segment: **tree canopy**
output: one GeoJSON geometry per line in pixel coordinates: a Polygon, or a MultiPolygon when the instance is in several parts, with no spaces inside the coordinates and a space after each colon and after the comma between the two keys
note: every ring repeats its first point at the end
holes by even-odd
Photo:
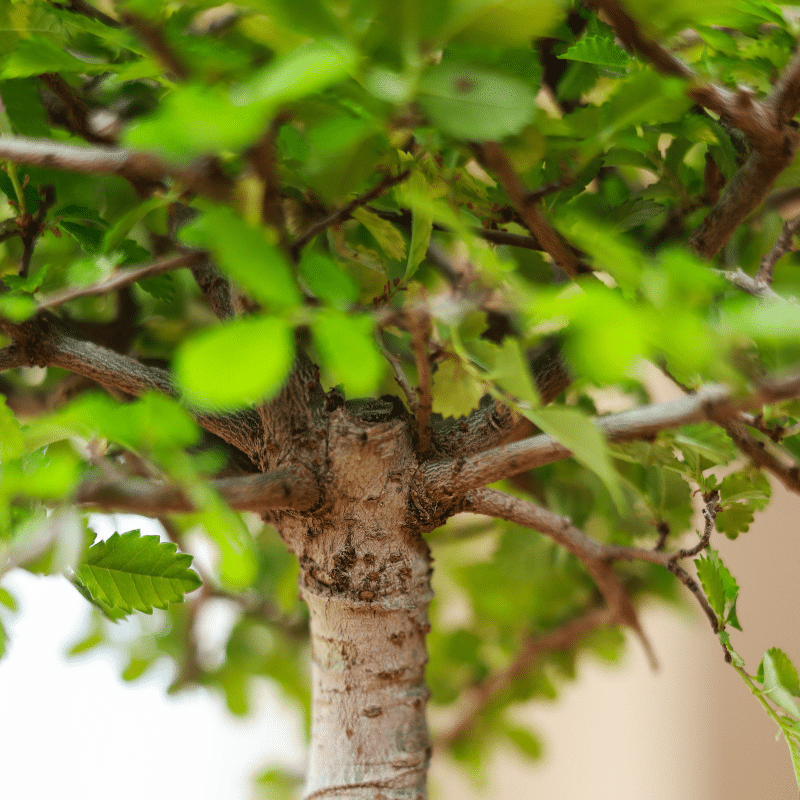
{"type": "MultiPolygon", "coordinates": [[[[435,561],[433,604],[424,588],[413,606],[432,704],[454,709],[450,727],[433,731],[432,742],[479,774],[490,744],[503,739],[536,759],[538,737],[513,721],[515,704],[556,695],[585,650],[615,661],[629,628],[656,659],[635,609],[646,598],[699,603],[726,659],[784,735],[800,783],[800,685],[791,659],[777,646],[749,665],[736,652],[738,586],[724,555],[770,500],[770,480],[800,494],[800,272],[796,255],[800,91],[799,14],[767,0],[662,3],[651,0],[247,0],[243,3],[13,0],[0,10],[0,569],[64,574],[94,607],[91,627],[74,652],[107,645],[109,627],[133,612],[161,613],[161,633],[130,646],[124,676],[132,681],[164,657],[175,662],[174,692],[197,683],[222,692],[233,714],[247,714],[252,678],[268,675],[309,714],[311,703],[307,619],[316,597],[344,597],[355,609],[412,595],[435,561]],[[397,484],[401,545],[385,544],[385,564],[359,539],[324,555],[327,527],[350,514],[333,495],[395,458],[384,479],[397,484]],[[221,664],[205,661],[195,622],[214,598],[228,598],[240,609],[221,664]],[[159,519],[163,540],[124,529],[98,542],[87,518],[96,510],[128,510],[159,519]],[[678,401],[654,403],[651,376],[661,373],[684,393],[678,401]],[[212,573],[191,565],[198,540],[212,543],[218,560],[212,573]],[[446,611],[455,598],[468,609],[454,624],[446,611]],[[363,460],[344,450],[362,438],[363,460]]],[[[391,503],[380,494],[375,527],[390,530],[391,503]]],[[[274,771],[265,777],[279,797],[291,791],[291,779],[274,771]]],[[[15,598],[0,586],[0,601],[11,614],[15,598]]]]}

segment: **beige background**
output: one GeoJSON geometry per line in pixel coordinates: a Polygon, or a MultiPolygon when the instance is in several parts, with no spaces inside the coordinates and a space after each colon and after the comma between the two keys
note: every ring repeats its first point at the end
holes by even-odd
{"type": "MultiPolygon", "coordinates": [[[[736,673],[724,661],[719,643],[701,614],[656,607],[643,610],[642,621],[659,657],[660,670],[651,672],[639,644],[631,638],[623,667],[610,668],[588,658],[579,665],[579,681],[565,689],[553,705],[530,705],[519,715],[536,729],[547,746],[544,761],[528,764],[507,751],[498,753],[491,766],[491,787],[480,795],[457,768],[440,762],[434,766],[434,798],[488,799],[541,798],[564,800],[674,800],[680,798],[711,800],[781,800],[798,797],[786,743],[775,739],[776,729],[736,673]]],[[[797,621],[800,616],[800,498],[774,486],[775,498],[748,532],[732,542],[715,533],[712,543],[741,586],[737,609],[744,633],[732,631],[732,644],[745,659],[748,671],[754,673],[766,648],[780,646],[800,667],[800,646],[797,621]]]]}

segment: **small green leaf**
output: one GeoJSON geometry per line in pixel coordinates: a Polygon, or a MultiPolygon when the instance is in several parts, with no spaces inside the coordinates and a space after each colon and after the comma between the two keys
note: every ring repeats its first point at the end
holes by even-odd
{"type": "Polygon", "coordinates": [[[576,459],[598,475],[608,489],[618,508],[624,508],[626,503],[620,484],[618,475],[614,467],[605,438],[600,430],[582,413],[576,409],[563,407],[549,407],[532,410],[521,409],[522,413],[546,433],[571,450],[576,459]]]}
{"type": "Polygon", "coordinates": [[[542,757],[543,748],[540,740],[532,733],[528,729],[518,726],[508,724],[503,726],[503,732],[514,745],[519,752],[530,760],[536,760],[542,757]]]}
{"type": "Polygon", "coordinates": [[[183,601],[185,593],[193,591],[201,585],[200,577],[189,568],[193,559],[191,555],[179,553],[175,544],[161,542],[157,536],[143,536],[137,530],[122,534],[114,534],[106,541],[97,542],[89,548],[84,562],[76,572],[75,579],[92,597],[112,609],[128,614],[135,610],[150,614],[154,608],[166,609],[171,603],[183,601]]]}
{"type": "Polygon", "coordinates": [[[75,57],[54,42],[41,36],[33,35],[19,41],[12,51],[4,55],[2,71],[0,69],[0,79],[24,78],[50,72],[95,73],[104,71],[108,67],[104,64],[90,64],[75,57]]]}
{"type": "Polygon", "coordinates": [[[254,404],[268,399],[278,392],[289,372],[294,354],[294,343],[291,326],[282,319],[271,317],[247,317],[236,319],[221,326],[201,332],[181,345],[175,357],[174,367],[177,381],[189,403],[203,410],[229,410],[254,404]]]}
{"type": "Polygon", "coordinates": [[[557,57],[563,59],[578,61],[613,68],[624,71],[630,60],[628,54],[610,38],[603,36],[589,36],[577,42],[557,57]]]}
{"type": "Polygon", "coordinates": [[[356,68],[359,54],[348,44],[342,41],[318,40],[306,43],[287,53],[280,55],[246,82],[235,88],[231,93],[232,102],[236,105],[259,103],[269,108],[310,95],[340,81],[356,68]]]}
{"type": "Polygon", "coordinates": [[[274,244],[268,240],[265,230],[250,225],[227,207],[218,206],[209,209],[181,231],[181,238],[189,244],[208,249],[213,253],[221,267],[267,309],[273,310],[286,308],[299,302],[300,296],[296,283],[285,258],[274,244]]]}
{"type": "Polygon", "coordinates": [[[306,248],[302,255],[299,269],[300,277],[311,291],[321,300],[342,311],[349,309],[358,297],[359,287],[332,259],[325,255],[306,248]]]}
{"type": "Polygon", "coordinates": [[[702,556],[694,561],[698,575],[710,604],[723,626],[729,624],[741,630],[736,614],[736,604],[739,588],[735,579],[719,558],[718,551],[707,548],[702,556]]]}
{"type": "Polygon", "coordinates": [[[402,235],[392,223],[383,219],[376,214],[362,207],[354,211],[352,216],[360,222],[373,236],[388,257],[399,261],[406,257],[406,242],[402,235]]]}
{"type": "Polygon", "coordinates": [[[414,171],[404,185],[401,194],[412,208],[412,235],[404,277],[404,282],[411,279],[424,258],[428,248],[433,228],[434,217],[425,201],[429,200],[430,190],[423,174],[419,171],[414,171]],[[419,204],[414,200],[423,200],[419,204]]]}
{"type": "Polygon", "coordinates": [[[765,697],[792,715],[796,719],[800,718],[800,709],[793,697],[798,697],[798,677],[796,669],[786,654],[778,648],[771,648],[764,655],[758,671],[758,678],[763,685],[765,697]]]}
{"type": "Polygon", "coordinates": [[[348,315],[331,309],[319,312],[312,324],[315,345],[323,358],[323,364],[333,372],[349,397],[361,397],[375,393],[385,368],[385,361],[377,349],[373,334],[373,320],[365,316],[348,315]]]}
{"type": "Polygon", "coordinates": [[[445,63],[429,68],[424,74],[419,85],[418,101],[433,123],[443,131],[456,138],[472,141],[482,141],[500,139],[519,132],[532,121],[536,111],[536,92],[526,83],[518,78],[481,67],[455,63],[445,63]]]}

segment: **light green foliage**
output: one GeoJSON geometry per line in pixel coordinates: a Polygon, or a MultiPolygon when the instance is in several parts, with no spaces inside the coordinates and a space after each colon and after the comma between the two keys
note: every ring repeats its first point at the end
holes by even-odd
{"type": "Polygon", "coordinates": [[[90,547],[82,564],[75,574],[73,580],[78,588],[102,608],[127,614],[135,610],[150,614],[154,608],[167,608],[171,603],[183,601],[184,594],[201,586],[200,578],[190,568],[192,556],[176,552],[176,545],[168,542],[160,542],[157,536],[142,536],[138,530],[121,534],[113,534],[108,540],[99,542],[90,547]]]}
{"type": "Polygon", "coordinates": [[[236,409],[268,399],[277,393],[289,372],[293,357],[293,345],[291,329],[287,323],[279,318],[262,316],[235,320],[217,328],[206,331],[188,341],[176,354],[175,367],[176,378],[188,402],[198,408],[206,410],[236,409]]]}
{"type": "MultiPolygon", "coordinates": [[[[129,0],[101,7],[137,13],[157,31],[183,70],[174,70],[128,25],[115,26],[45,0],[0,2],[0,134],[95,147],[69,125],[63,99],[39,77],[57,72],[78,109],[119,113],[120,144],[152,154],[175,169],[152,182],[33,165],[0,164],[0,316],[14,323],[33,318],[41,300],[115,276],[121,268],[193,249],[204,250],[230,291],[237,318],[217,321],[188,269],[149,277],[123,290],[73,299],[51,309],[68,331],[169,371],[175,395],[90,392],[57,369],[3,372],[0,402],[0,569],[73,574],[97,612],[71,651],[121,647],[126,680],[136,680],[163,658],[179,667],[171,690],[199,683],[219,691],[234,714],[248,713],[255,679],[269,677],[307,714],[309,705],[306,612],[297,597],[297,564],[275,532],[254,515],[233,512],[207,480],[239,469],[214,437],[201,431],[191,415],[255,411],[282,390],[299,341],[319,366],[325,391],[340,385],[348,398],[401,393],[374,335],[396,356],[415,390],[419,381],[410,332],[398,323],[408,313],[429,313],[433,411],[448,418],[469,414],[487,394],[516,410],[575,455],[501,483],[502,490],[548,506],[598,542],[652,548],[660,536],[666,553],[691,544],[698,497],[720,490],[712,544],[694,563],[732,664],[782,731],[800,775],[798,676],[787,655],[773,647],[751,677],[731,644],[740,587],[722,560],[770,500],[770,483],[719,426],[701,422],[633,441],[609,444],[591,421],[600,410],[652,403],[650,375],[658,367],[689,392],[716,381],[747,397],[762,375],[796,368],[800,358],[798,304],[745,296],[714,269],[738,269],[753,275],[781,232],[785,208],[757,207],[711,265],[689,252],[685,240],[710,211],[710,162],[729,181],[748,155],[741,136],[687,96],[687,81],[668,76],[620,46],[618,34],[583,3],[548,0],[244,0],[212,24],[205,14],[219,2],[129,0]],[[170,537],[190,551],[200,538],[215,554],[202,602],[189,594],[200,580],[174,546],[131,532],[94,544],[86,510],[73,507],[77,490],[89,482],[131,476],[177,486],[197,510],[163,519],[170,537]],[[535,244],[499,173],[479,161],[485,141],[498,141],[528,198],[582,266],[569,277],[535,244]],[[216,659],[192,661],[193,618],[206,601],[233,604],[238,612],[216,659]],[[570,385],[544,406],[533,363],[554,337],[570,375],[570,385]],[[14,227],[41,209],[48,187],[54,187],[27,275],[19,274],[24,246],[14,227]],[[114,645],[108,621],[157,608],[147,632],[127,645],[114,645]],[[432,244],[448,257],[452,274],[428,254],[432,244]],[[195,187],[173,177],[181,171],[205,178],[195,187]],[[522,237],[527,248],[494,242],[507,235],[522,237]]],[[[538,533],[504,522],[457,518],[427,535],[436,562],[428,679],[435,704],[452,712],[480,682],[512,666],[526,645],[598,607],[598,591],[579,560],[538,533]]],[[[621,0],[644,34],[681,57],[703,81],[769,93],[796,48],[796,16],[768,0],[621,0]]],[[[541,657],[509,682],[450,750],[479,779],[495,742],[506,741],[529,759],[541,756],[541,739],[514,721],[518,703],[553,697],[579,674],[585,653],[615,662],[625,641],[617,628],[597,630],[541,657]]],[[[768,404],[746,430],[767,452],[800,460],[800,402],[768,404]]],[[[664,566],[634,561],[613,566],[631,599],[674,601],[682,588],[664,566]]],[[[777,261],[772,287],[782,298],[800,296],[798,256],[790,251],[777,261]]],[[[263,773],[264,796],[287,797],[293,782],[278,772],[263,773]]],[[[800,161],[780,175],[774,189],[797,189],[800,161]]],[[[13,599],[0,587],[3,617],[13,612],[13,599]]]]}

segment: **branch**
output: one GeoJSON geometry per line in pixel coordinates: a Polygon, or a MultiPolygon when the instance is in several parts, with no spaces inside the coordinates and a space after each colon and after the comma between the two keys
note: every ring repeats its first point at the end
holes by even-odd
{"type": "Polygon", "coordinates": [[[793,238],[800,228],[800,215],[784,223],[781,232],[772,249],[762,259],[759,270],[754,279],[756,285],[768,287],[772,283],[775,264],[781,257],[793,249],[793,238]]]}
{"type": "MultiPolygon", "coordinates": [[[[214,480],[209,483],[235,510],[256,512],[262,515],[268,511],[283,510],[305,511],[317,504],[319,500],[319,491],[310,473],[284,469],[266,473],[214,480]]],[[[79,487],[75,497],[76,503],[108,510],[136,513],[151,517],[158,517],[169,514],[194,512],[198,510],[196,506],[181,488],[152,481],[135,478],[118,479],[91,481],[79,487]]]]}
{"type": "Polygon", "coordinates": [[[193,192],[220,201],[232,199],[235,184],[211,162],[198,162],[187,167],[166,164],[152,154],[118,147],[86,147],[64,143],[55,140],[20,137],[1,137],[0,142],[0,160],[92,175],[118,175],[135,184],[143,181],[149,183],[158,182],[168,177],[183,183],[193,192]]]}
{"type": "Polygon", "coordinates": [[[38,76],[40,80],[64,105],[64,116],[69,130],[87,141],[98,144],[111,144],[114,139],[99,134],[92,124],[88,108],[67,82],[58,73],[50,72],[38,76]]]}
{"type": "Polygon", "coordinates": [[[208,254],[204,252],[192,252],[171,257],[136,267],[117,270],[96,283],[72,289],[68,289],[40,298],[38,306],[39,310],[51,309],[78,298],[104,294],[124,287],[143,279],[184,267],[191,267],[197,262],[207,260],[208,254]]]}
{"type": "Polygon", "coordinates": [[[627,625],[638,635],[644,647],[652,666],[657,667],[653,650],[642,629],[630,598],[620,578],[616,575],[606,554],[607,548],[591,539],[573,525],[570,520],[534,503],[520,499],[492,489],[480,489],[467,494],[463,510],[507,520],[547,535],[575,556],[582,562],[606,601],[615,623],[627,625]]]}
{"type": "Polygon", "coordinates": [[[481,163],[496,175],[524,222],[543,249],[566,274],[572,277],[591,270],[582,264],[568,246],[544,218],[514,170],[503,148],[495,142],[487,142],[481,145],[474,145],[481,163]]]}
{"type": "Polygon", "coordinates": [[[644,37],[637,24],[616,0],[588,0],[590,5],[604,13],[628,48],[635,51],[652,63],[659,72],[696,82],[686,92],[696,102],[719,115],[728,123],[742,131],[755,149],[746,163],[726,186],[721,198],[689,239],[689,245],[701,258],[710,259],[722,248],[736,228],[764,199],[778,176],[793,160],[800,138],[790,122],[800,109],[800,52],[795,55],[768,98],[759,103],[747,89],[733,92],[710,83],[697,85],[697,76],[690,68],[658,44],[644,37]]]}
{"type": "MultiPolygon", "coordinates": [[[[488,229],[480,227],[469,228],[473,234],[493,244],[509,246],[542,251],[542,246],[535,237],[517,234],[503,230],[488,229]]],[[[369,211],[384,219],[402,227],[410,229],[412,224],[412,217],[410,212],[406,210],[396,211],[389,211],[372,207],[369,207],[369,211]]],[[[432,230],[442,232],[450,232],[450,228],[435,222],[432,230]]]]}
{"type": "MultiPolygon", "coordinates": [[[[59,367],[89,378],[111,391],[120,391],[136,397],[151,389],[173,397],[177,396],[169,371],[142,364],[137,360],[89,342],[75,338],[56,317],[45,312],[23,323],[16,323],[0,318],[0,326],[24,355],[26,366],[52,366],[59,367]]],[[[197,415],[199,424],[254,459],[258,453],[262,437],[261,424],[256,411],[249,410],[230,415],[197,415]]]]}
{"type": "Polygon", "coordinates": [[[293,259],[297,259],[305,246],[316,236],[324,230],[349,218],[353,211],[380,196],[393,186],[403,181],[410,174],[410,170],[405,170],[394,176],[386,174],[375,187],[351,201],[325,218],[314,223],[294,240],[290,248],[293,259]]]}
{"type": "Polygon", "coordinates": [[[23,351],[14,344],[4,347],[0,351],[0,372],[7,370],[27,365],[27,360],[23,351]]]}
{"type": "Polygon", "coordinates": [[[472,728],[480,714],[495,698],[499,696],[518,678],[530,670],[548,653],[565,650],[572,646],[578,639],[599,628],[615,625],[615,618],[613,612],[605,608],[595,608],[551,631],[541,635],[530,637],[507,667],[488,676],[471,694],[468,707],[456,722],[445,732],[434,738],[434,749],[447,747],[472,728]]]}
{"type": "Polygon", "coordinates": [[[154,26],[147,20],[137,14],[129,12],[123,12],[122,19],[137,35],[143,43],[159,61],[164,69],[176,80],[181,81],[187,80],[190,76],[189,70],[165,38],[163,32],[154,26]]]}
{"type": "Polygon", "coordinates": [[[408,328],[411,335],[411,347],[413,352],[418,375],[417,402],[414,410],[417,429],[417,443],[418,455],[422,458],[427,454],[431,443],[431,429],[430,424],[433,400],[431,391],[432,387],[432,380],[428,349],[428,344],[432,329],[430,315],[421,313],[411,316],[408,322],[408,328]]]}
{"type": "MultiPolygon", "coordinates": [[[[718,385],[710,385],[702,388],[694,394],[665,403],[655,404],[598,418],[595,423],[609,441],[622,441],[652,436],[662,430],[704,420],[717,422],[721,416],[729,416],[740,409],[800,396],[800,371],[781,377],[762,380],[754,394],[736,399],[730,390],[718,385]]],[[[423,491],[434,499],[445,496],[458,497],[471,490],[537,467],[570,457],[572,451],[544,433],[491,449],[467,459],[450,458],[429,462],[420,470],[418,479],[424,484],[423,491]]]]}

